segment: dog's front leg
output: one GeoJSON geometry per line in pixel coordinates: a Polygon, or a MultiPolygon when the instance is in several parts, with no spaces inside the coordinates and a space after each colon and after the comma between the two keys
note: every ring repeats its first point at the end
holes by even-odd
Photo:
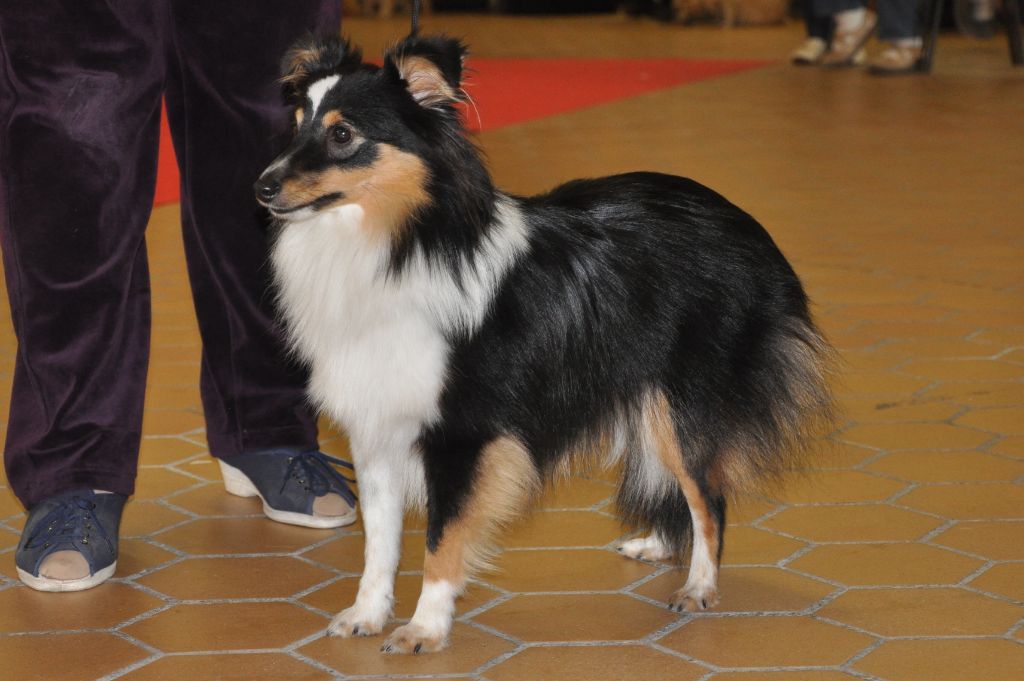
{"type": "Polygon", "coordinates": [[[391,615],[393,606],[394,580],[400,556],[402,524],[410,463],[411,442],[393,443],[368,450],[354,447],[356,469],[365,541],[365,555],[364,566],[355,603],[335,617],[328,628],[328,634],[342,637],[375,635],[381,632],[391,615]]]}
{"type": "Polygon", "coordinates": [[[413,616],[409,623],[395,629],[381,648],[384,653],[410,653],[435,652],[444,649],[448,643],[448,636],[452,626],[456,599],[464,588],[465,578],[462,573],[461,558],[459,566],[440,564],[453,556],[444,557],[428,550],[425,558],[423,587],[413,616]]]}
{"type": "Polygon", "coordinates": [[[425,449],[428,507],[427,551],[425,556],[423,586],[414,615],[408,624],[396,628],[382,646],[382,651],[389,653],[416,653],[437,651],[446,647],[452,626],[456,599],[463,589],[472,571],[486,564],[496,531],[520,513],[540,487],[540,480],[529,453],[519,441],[510,437],[498,437],[481,448],[452,445],[460,439],[451,435],[435,437],[436,443],[427,442],[425,449]],[[467,489],[454,503],[451,490],[467,489]],[[466,465],[452,466],[449,462],[460,460],[466,465]]]}

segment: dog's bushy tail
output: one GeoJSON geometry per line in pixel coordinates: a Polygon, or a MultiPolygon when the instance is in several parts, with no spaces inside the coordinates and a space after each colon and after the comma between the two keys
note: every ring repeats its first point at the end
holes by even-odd
{"type": "Polygon", "coordinates": [[[720,434],[720,442],[709,442],[700,437],[699,424],[690,424],[689,431],[697,437],[696,447],[705,452],[712,479],[727,494],[769,489],[781,481],[786,473],[804,468],[816,444],[835,427],[836,409],[831,384],[837,365],[837,356],[834,350],[809,320],[788,317],[764,344],[760,360],[745,390],[746,395],[737,413],[730,414],[731,432],[720,434]]]}
{"type": "MultiPolygon", "coordinates": [[[[790,317],[780,321],[760,344],[744,358],[746,365],[740,374],[717,379],[716,389],[707,391],[669,384],[665,386],[685,468],[699,484],[711,511],[724,516],[725,499],[741,492],[768,491],[782,481],[786,473],[804,468],[815,444],[835,426],[835,405],[830,384],[836,368],[836,353],[808,318],[790,317]]],[[[679,484],[666,484],[667,469],[661,477],[651,473],[651,457],[643,452],[644,434],[640,431],[627,451],[617,500],[621,516],[631,526],[655,532],[678,555],[690,545],[691,519],[687,503],[679,484]]]]}

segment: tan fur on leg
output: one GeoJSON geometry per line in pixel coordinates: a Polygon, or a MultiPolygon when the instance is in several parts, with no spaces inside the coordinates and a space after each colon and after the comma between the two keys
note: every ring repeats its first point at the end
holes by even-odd
{"type": "Polygon", "coordinates": [[[660,391],[649,402],[646,409],[645,418],[655,440],[658,457],[679,483],[690,510],[693,528],[693,543],[690,567],[686,583],[682,589],[674,593],[670,601],[670,607],[676,610],[698,611],[712,607],[718,602],[717,583],[719,543],[717,521],[708,508],[707,501],[697,482],[686,469],[667,398],[660,391]]]}
{"type": "Polygon", "coordinates": [[[484,448],[469,498],[458,517],[444,528],[436,551],[426,551],[424,566],[424,583],[414,616],[409,623],[395,630],[382,647],[382,651],[392,653],[413,653],[437,651],[446,647],[454,610],[454,601],[464,588],[468,576],[477,570],[488,567],[494,552],[494,539],[499,530],[520,515],[540,489],[540,480],[529,454],[522,444],[513,438],[501,437],[484,448]]]}

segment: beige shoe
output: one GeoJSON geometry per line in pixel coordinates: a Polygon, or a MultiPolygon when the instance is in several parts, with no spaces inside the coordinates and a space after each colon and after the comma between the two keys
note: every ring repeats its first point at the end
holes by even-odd
{"type": "Polygon", "coordinates": [[[922,71],[922,48],[915,46],[907,46],[892,44],[870,61],[869,72],[874,75],[903,75],[922,71]]]}
{"type": "Polygon", "coordinates": [[[874,31],[877,25],[877,15],[870,11],[865,11],[864,18],[859,27],[850,31],[837,31],[833,37],[831,48],[822,58],[821,64],[828,67],[844,67],[856,65],[857,55],[874,31]]]}
{"type": "Polygon", "coordinates": [[[809,37],[791,53],[790,57],[793,64],[798,65],[811,65],[818,64],[827,50],[827,45],[825,41],[820,38],[814,37],[809,37]]]}

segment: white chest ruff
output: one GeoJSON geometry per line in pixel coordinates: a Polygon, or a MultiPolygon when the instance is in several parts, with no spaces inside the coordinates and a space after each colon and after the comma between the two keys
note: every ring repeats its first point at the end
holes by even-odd
{"type": "Polygon", "coordinates": [[[416,253],[400,276],[387,276],[388,243],[364,231],[362,209],[352,204],[285,226],[273,249],[272,258],[280,305],[296,352],[311,366],[310,393],[314,401],[353,435],[374,438],[374,434],[401,424],[427,425],[437,420],[450,350],[447,335],[456,330],[472,332],[481,322],[505,273],[526,245],[527,235],[518,210],[509,199],[498,203],[497,222],[475,258],[461,267],[461,286],[446,268],[428,263],[421,253],[416,253]]]}

